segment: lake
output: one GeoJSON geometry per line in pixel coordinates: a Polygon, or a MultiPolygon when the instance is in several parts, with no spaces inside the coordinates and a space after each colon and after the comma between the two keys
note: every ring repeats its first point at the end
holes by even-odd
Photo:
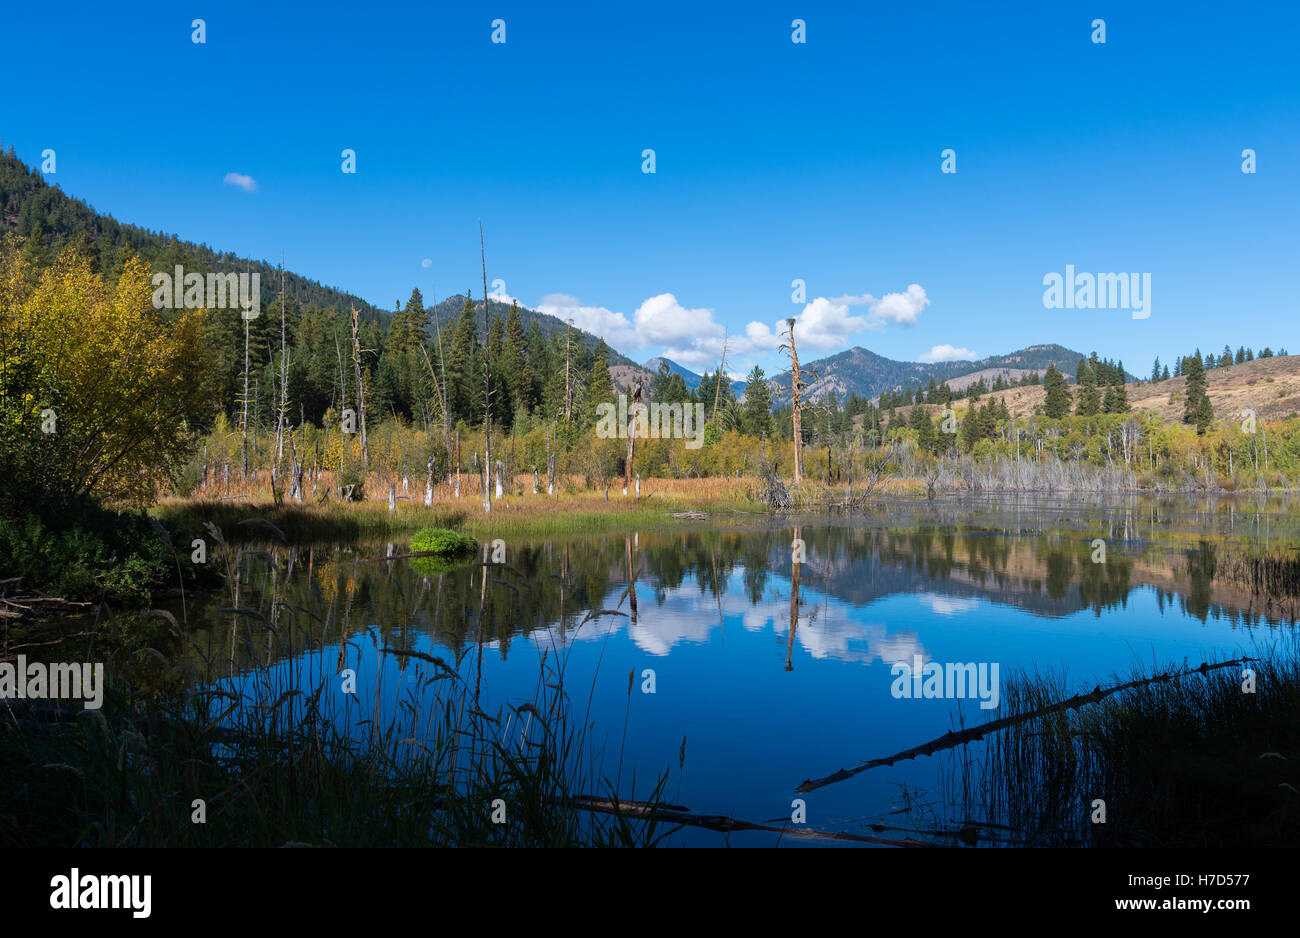
{"type": "MultiPolygon", "coordinates": [[[[244,556],[234,605],[260,613],[231,614],[230,594],[194,599],[186,610],[193,661],[209,683],[236,690],[257,682],[338,692],[337,718],[359,737],[429,697],[430,658],[440,658],[474,685],[483,712],[508,716],[502,705],[533,700],[544,660],[562,663],[564,690],[590,728],[587,751],[603,776],[626,797],[642,797],[666,771],[665,797],[696,812],[780,823],[803,798],[808,827],[863,832],[865,824],[951,820],[952,759],[922,758],[876,769],[799,797],[793,791],[800,782],[903,750],[958,728],[998,717],[996,693],[1019,672],[1064,672],[1072,688],[1087,690],[1142,667],[1196,665],[1258,652],[1292,630],[1295,603],[1256,594],[1232,574],[1231,558],[1250,550],[1299,544],[1291,503],[1278,499],[1008,497],[954,500],[884,500],[853,516],[724,516],[598,536],[500,544],[505,564],[444,566],[424,559],[377,559],[406,550],[405,542],[266,547],[267,555],[244,556]],[[961,697],[929,696],[896,665],[942,665],[972,678],[961,697]],[[355,694],[342,693],[343,669],[355,673],[355,694]]],[[[724,835],[687,829],[671,842],[718,845],[724,835]]],[[[733,845],[772,843],[774,834],[730,834],[733,845]]]]}

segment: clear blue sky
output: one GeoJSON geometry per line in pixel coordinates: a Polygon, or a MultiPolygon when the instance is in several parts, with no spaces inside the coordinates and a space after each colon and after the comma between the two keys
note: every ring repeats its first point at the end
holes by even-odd
{"type": "Polygon", "coordinates": [[[69,5],[5,4],[0,19],[10,89],[0,107],[0,138],[33,165],[47,146],[58,153],[54,183],[116,218],[275,262],[284,248],[289,268],[390,308],[418,285],[426,297],[481,288],[477,222],[486,230],[489,275],[523,303],[572,316],[639,361],[664,351],[699,371],[715,358],[723,327],[734,337],[728,371],[781,362],[770,334],[779,319],[799,314],[809,359],[855,345],[908,361],[945,344],[983,356],[1048,341],[1117,358],[1142,375],[1154,356],[1240,343],[1299,351],[1300,15],[1295,4],[960,3],[742,3],[722,12],[704,4],[238,4],[69,5]],[[1136,321],[1124,310],[1045,310],[1043,276],[1071,265],[1086,272],[1132,271],[1152,274],[1151,318],[1136,321]],[[790,302],[793,279],[806,280],[808,307],[790,302]],[[357,150],[357,174],[340,172],[342,148],[357,150]],[[940,173],[942,149],[957,151],[957,174],[940,173]],[[191,43],[192,18],[206,19],[207,44],[191,43]],[[1241,173],[1242,149],[1257,151],[1258,173],[1241,173]],[[791,43],[792,19],[806,20],[807,43],[791,43]],[[232,172],[255,179],[254,192],[222,181],[232,172]],[[642,149],[656,150],[657,173],[642,174],[642,149]],[[506,43],[490,42],[494,18],[506,20],[506,43]],[[1093,44],[1091,22],[1106,19],[1106,44],[1093,44]]]}

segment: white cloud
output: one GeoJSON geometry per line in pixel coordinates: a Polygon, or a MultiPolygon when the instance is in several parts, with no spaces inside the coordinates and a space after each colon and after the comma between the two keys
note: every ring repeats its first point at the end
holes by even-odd
{"type": "Polygon", "coordinates": [[[642,344],[637,338],[635,328],[625,315],[605,308],[585,305],[575,297],[557,293],[544,296],[535,309],[566,321],[572,320],[574,326],[598,336],[619,351],[638,347],[642,344]]]}
{"type": "Polygon", "coordinates": [[[429,258],[425,258],[421,260],[420,264],[422,268],[429,268],[432,264],[432,260],[429,258]]]}
{"type": "Polygon", "coordinates": [[[905,293],[889,293],[871,305],[871,316],[873,320],[894,322],[905,326],[914,324],[924,309],[929,306],[930,302],[923,288],[916,284],[910,284],[905,293]]]}
{"type": "MultiPolygon", "coordinates": [[[[832,298],[818,297],[807,303],[796,318],[795,339],[799,346],[824,351],[848,346],[850,337],[863,331],[884,329],[889,322],[905,325],[913,325],[930,302],[921,286],[912,283],[904,293],[889,293],[878,299],[870,294],[841,296],[832,298]],[[865,306],[865,314],[854,314],[853,309],[865,306]]],[[[788,327],[785,320],[779,320],[771,326],[761,322],[750,322],[746,328],[747,346],[736,350],[740,352],[774,351],[778,348],[788,327]]]]}
{"type": "MultiPolygon", "coordinates": [[[[715,370],[721,358],[725,339],[728,364],[748,370],[754,358],[777,352],[787,328],[785,318],[770,324],[751,320],[741,334],[727,333],[710,308],[687,308],[670,292],[645,299],[630,316],[604,307],[584,304],[578,298],[564,294],[545,295],[536,308],[598,336],[625,354],[647,348],[660,348],[662,355],[695,370],[715,370]]],[[[877,298],[870,294],[815,298],[796,316],[795,337],[799,347],[819,352],[849,347],[851,337],[864,331],[885,329],[887,322],[912,326],[930,302],[921,286],[912,283],[906,291],[877,298]]]]}
{"type": "Polygon", "coordinates": [[[649,345],[677,346],[683,344],[692,345],[699,341],[714,337],[720,338],[724,331],[721,325],[713,321],[713,311],[707,308],[693,309],[684,308],[672,293],[665,293],[646,299],[634,313],[635,327],[642,344],[649,345]]]}
{"type": "Polygon", "coordinates": [[[246,192],[252,193],[257,191],[257,182],[250,176],[233,172],[229,172],[224,176],[223,183],[235,186],[242,189],[246,192]]]}
{"type": "Polygon", "coordinates": [[[918,356],[919,361],[929,363],[957,361],[973,361],[976,357],[974,352],[964,347],[959,348],[949,344],[934,345],[929,351],[918,356]]]}

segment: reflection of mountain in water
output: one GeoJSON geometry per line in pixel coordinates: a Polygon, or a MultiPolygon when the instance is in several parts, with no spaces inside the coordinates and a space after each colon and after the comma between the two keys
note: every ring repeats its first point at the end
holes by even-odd
{"type": "Polygon", "coordinates": [[[1123,607],[1133,589],[1154,587],[1162,605],[1177,603],[1185,615],[1261,623],[1255,597],[1217,576],[1216,547],[1208,543],[1166,551],[1123,528],[1110,534],[1105,563],[1094,563],[1091,533],[912,523],[909,528],[830,523],[820,519],[801,526],[743,531],[687,531],[605,536],[508,548],[508,566],[467,565],[442,572],[423,574],[404,561],[362,562],[385,552],[383,543],[342,550],[270,548],[268,562],[247,558],[238,605],[255,610],[274,625],[273,631],[219,610],[234,605],[228,596],[207,598],[189,612],[189,621],[205,623],[201,653],[236,667],[305,650],[365,640],[400,649],[410,649],[421,634],[458,654],[481,643],[505,658],[519,636],[557,646],[623,629],[648,654],[666,655],[676,644],[709,642],[717,628],[771,629],[788,645],[820,658],[894,661],[925,653],[916,634],[871,622],[870,606],[890,596],[914,595],[937,616],[961,615],[983,601],[1051,617],[1123,607]],[[790,545],[796,529],[806,545],[806,561],[794,575],[790,545]],[[635,580],[635,608],[626,592],[635,580]],[[792,595],[800,596],[793,616],[789,613],[792,595]],[[618,611],[590,618],[589,611],[618,611]]]}
{"type": "MultiPolygon", "coordinates": [[[[982,599],[1045,616],[1064,617],[1089,607],[1098,612],[1124,604],[1131,587],[1132,559],[1116,553],[1114,544],[1105,564],[1092,564],[1090,544],[1061,538],[1008,536],[994,532],[896,534],[891,532],[849,531],[841,537],[834,534],[822,541],[806,535],[810,571],[804,577],[833,595],[856,606],[867,606],[892,594],[940,594],[954,601],[982,599]]],[[[774,566],[789,549],[775,545],[771,557],[774,566]]]]}

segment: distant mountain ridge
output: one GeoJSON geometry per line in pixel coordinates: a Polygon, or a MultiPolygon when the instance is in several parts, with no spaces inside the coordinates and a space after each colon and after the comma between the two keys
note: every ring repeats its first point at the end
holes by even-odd
{"type": "MultiPolygon", "coordinates": [[[[64,193],[14,155],[12,148],[0,154],[0,233],[9,232],[36,240],[40,250],[52,253],[83,237],[100,272],[107,275],[115,266],[122,248],[133,250],[155,269],[169,271],[178,263],[192,271],[245,269],[262,275],[264,303],[278,291],[280,272],[277,265],[216,251],[205,245],[119,221],[64,193]]],[[[974,361],[930,363],[893,361],[859,346],[803,365],[809,373],[807,397],[815,402],[833,393],[841,402],[851,393],[874,399],[885,391],[926,386],[930,380],[945,381],[956,391],[983,377],[990,386],[1000,373],[1013,382],[1031,371],[1043,372],[1052,363],[1072,378],[1082,354],[1055,344],[1044,344],[974,361]]],[[[363,320],[387,323],[393,314],[341,289],[328,286],[286,269],[284,273],[286,291],[302,304],[343,311],[355,306],[363,320]]],[[[700,386],[703,376],[661,355],[640,365],[607,344],[613,382],[622,389],[636,382],[648,386],[662,361],[694,391],[700,386]]],[[[518,310],[525,330],[535,323],[547,340],[564,334],[568,324],[559,318],[521,305],[518,310]]],[[[443,331],[452,327],[465,301],[464,295],[456,294],[437,302],[435,308],[443,331]]],[[[790,375],[788,370],[768,380],[774,391],[774,406],[790,403],[790,375]]],[[[573,340],[593,349],[602,341],[593,334],[572,326],[573,340]]],[[[487,335],[482,299],[475,300],[481,338],[487,335]]],[[[488,303],[492,315],[507,316],[510,306],[493,300],[488,303]]],[[[732,382],[733,391],[739,398],[745,391],[743,382],[732,382]]]]}
{"type": "MultiPolygon", "coordinates": [[[[851,393],[873,400],[883,392],[927,386],[931,378],[937,383],[945,381],[956,391],[983,377],[990,386],[1000,373],[1014,382],[1033,370],[1041,374],[1052,364],[1072,378],[1083,354],[1056,344],[1042,344],[974,361],[958,361],[929,363],[896,361],[858,347],[801,365],[801,371],[810,373],[805,379],[807,400],[819,400],[833,393],[841,402],[851,393]]],[[[770,379],[776,404],[790,404],[791,372],[785,371],[770,379]]]]}
{"type": "MultiPolygon", "coordinates": [[[[526,332],[533,323],[537,324],[544,338],[549,341],[553,336],[563,339],[566,328],[572,329],[572,341],[594,349],[601,343],[600,337],[574,326],[569,327],[568,323],[552,315],[534,310],[521,304],[518,308],[522,326],[526,332]]],[[[459,316],[465,301],[464,294],[453,294],[427,309],[436,310],[439,327],[443,330],[444,338],[459,316]]],[[[610,366],[636,366],[632,360],[606,344],[608,354],[607,361],[610,366]]],[[[483,310],[483,299],[471,297],[475,305],[480,339],[485,338],[487,328],[483,310]]],[[[489,307],[493,317],[500,316],[504,321],[512,307],[508,304],[489,299],[489,307]]]]}
{"type": "Polygon", "coordinates": [[[667,364],[670,372],[682,376],[687,388],[693,391],[698,388],[704,377],[688,369],[673,360],[659,356],[649,359],[640,366],[653,375],[658,373],[659,366],[662,361],[667,364]]]}

